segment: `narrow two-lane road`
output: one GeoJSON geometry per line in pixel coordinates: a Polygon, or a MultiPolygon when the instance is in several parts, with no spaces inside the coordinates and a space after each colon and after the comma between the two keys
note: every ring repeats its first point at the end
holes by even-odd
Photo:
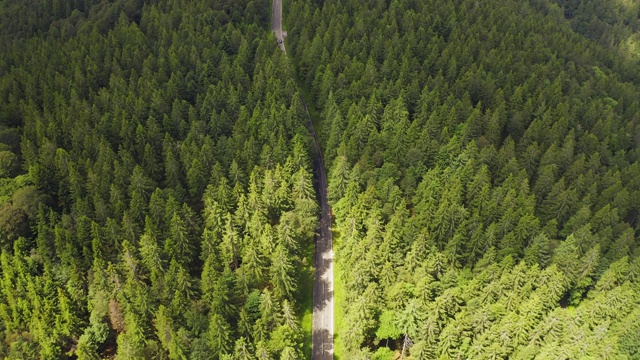
{"type": "MultiPolygon", "coordinates": [[[[332,235],[331,228],[331,213],[327,198],[327,178],[322,154],[313,125],[307,111],[307,126],[312,136],[315,148],[314,167],[317,189],[321,210],[318,235],[315,241],[315,251],[314,255],[315,275],[313,291],[313,314],[312,337],[312,360],[333,360],[334,308],[334,299],[333,294],[334,288],[333,265],[332,235]]],[[[285,53],[284,38],[287,34],[282,32],[282,0],[272,0],[272,29],[281,48],[285,53]]]]}

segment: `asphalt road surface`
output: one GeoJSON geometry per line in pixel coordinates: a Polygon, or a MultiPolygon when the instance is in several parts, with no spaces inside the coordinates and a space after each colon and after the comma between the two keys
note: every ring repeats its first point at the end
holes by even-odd
{"type": "Polygon", "coordinates": [[[313,138],[317,155],[314,161],[314,171],[316,175],[318,196],[321,208],[321,212],[318,236],[316,238],[314,259],[316,271],[315,275],[313,295],[312,356],[312,360],[328,360],[333,359],[334,309],[334,298],[333,294],[334,288],[333,261],[331,222],[331,214],[327,199],[327,179],[322,154],[310,119],[308,126],[313,138]]]}
{"type": "MultiPolygon", "coordinates": [[[[313,138],[316,156],[314,158],[314,172],[316,179],[316,188],[321,211],[318,233],[315,242],[314,264],[316,268],[313,291],[313,314],[312,337],[312,360],[333,360],[334,302],[333,291],[334,287],[332,237],[331,226],[331,213],[327,198],[327,178],[322,153],[310,118],[307,110],[307,126],[313,138]]],[[[273,0],[272,7],[272,28],[281,49],[286,53],[284,42],[284,37],[287,33],[282,31],[282,0],[273,0]]]]}

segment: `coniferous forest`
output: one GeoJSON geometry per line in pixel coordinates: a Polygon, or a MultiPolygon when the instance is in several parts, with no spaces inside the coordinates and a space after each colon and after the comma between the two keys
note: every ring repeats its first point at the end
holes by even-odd
{"type": "Polygon", "coordinates": [[[412,359],[640,359],[640,265],[638,246],[640,199],[640,52],[629,53],[630,38],[603,47],[595,30],[583,25],[585,17],[600,16],[602,9],[589,9],[587,5],[623,7],[631,23],[610,35],[613,39],[638,30],[638,6],[616,1],[586,1],[580,4],[581,16],[568,20],[560,6],[551,1],[326,1],[322,4],[295,0],[289,9],[291,47],[301,77],[320,113],[325,161],[330,170],[329,195],[335,216],[337,277],[344,290],[337,300],[336,345],[341,359],[392,359],[392,351],[409,345],[412,359]]]}
{"type": "Polygon", "coordinates": [[[285,0],[286,55],[270,32],[271,0],[1,0],[0,11],[0,359],[203,359],[224,360],[311,359],[310,324],[314,240],[318,226],[318,182],[312,164],[317,155],[307,125],[312,118],[328,173],[328,197],[332,207],[335,261],[335,358],[339,360],[452,359],[640,359],[640,3],[622,0],[285,0]]]}
{"type": "Polygon", "coordinates": [[[0,92],[2,115],[2,206],[0,214],[2,237],[0,315],[3,357],[14,359],[107,358],[128,359],[205,359],[302,358],[298,278],[305,267],[305,249],[313,242],[317,211],[303,106],[290,68],[266,31],[269,5],[267,1],[154,1],[98,1],[56,2],[3,2],[3,38],[0,92]]]}

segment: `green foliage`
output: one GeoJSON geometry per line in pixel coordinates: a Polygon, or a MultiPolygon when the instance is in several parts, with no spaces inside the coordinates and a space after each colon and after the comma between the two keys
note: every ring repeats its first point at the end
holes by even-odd
{"type": "Polygon", "coordinates": [[[373,355],[373,359],[376,360],[392,360],[394,357],[394,352],[390,349],[387,347],[379,347],[373,355]]]}
{"type": "Polygon", "coordinates": [[[14,176],[18,166],[18,159],[17,155],[10,151],[0,151],[0,178],[10,177],[14,176]]]}

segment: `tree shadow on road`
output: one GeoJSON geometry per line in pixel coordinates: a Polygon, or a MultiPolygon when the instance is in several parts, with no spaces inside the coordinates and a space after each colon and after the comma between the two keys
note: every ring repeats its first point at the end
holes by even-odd
{"type": "Polygon", "coordinates": [[[313,360],[330,360],[334,359],[333,354],[333,342],[328,331],[326,329],[322,330],[313,332],[313,338],[325,339],[325,341],[319,341],[316,343],[324,344],[313,348],[312,356],[313,360]]]}

